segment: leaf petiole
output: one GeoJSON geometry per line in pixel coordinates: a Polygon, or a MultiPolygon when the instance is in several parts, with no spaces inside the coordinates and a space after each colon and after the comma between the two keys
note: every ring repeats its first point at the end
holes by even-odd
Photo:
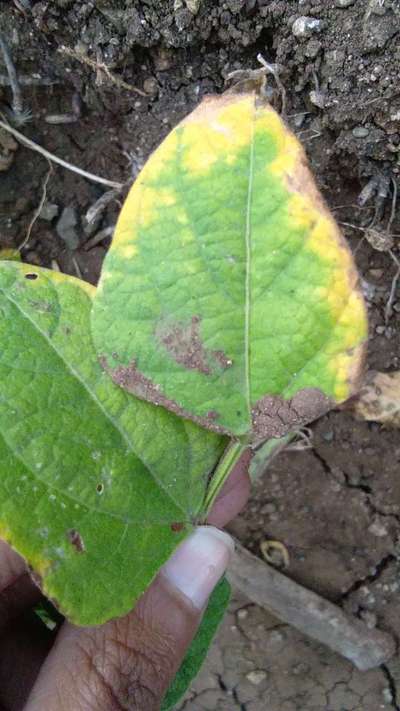
{"type": "Polygon", "coordinates": [[[205,517],[208,515],[223,485],[236,464],[249,445],[237,440],[234,440],[230,442],[215,470],[209,485],[206,495],[203,508],[205,517]]]}

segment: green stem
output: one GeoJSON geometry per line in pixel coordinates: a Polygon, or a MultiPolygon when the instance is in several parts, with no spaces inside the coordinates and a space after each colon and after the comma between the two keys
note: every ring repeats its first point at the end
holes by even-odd
{"type": "Polygon", "coordinates": [[[238,441],[232,441],[228,446],[216,468],[209,485],[204,504],[205,513],[205,517],[208,515],[223,485],[234,467],[242,455],[246,450],[248,445],[238,441]]]}

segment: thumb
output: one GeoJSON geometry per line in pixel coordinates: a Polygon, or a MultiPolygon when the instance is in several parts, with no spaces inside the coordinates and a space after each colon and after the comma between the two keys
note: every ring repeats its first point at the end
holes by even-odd
{"type": "Polygon", "coordinates": [[[124,710],[158,711],[164,696],[180,665],[199,624],[203,610],[212,591],[225,571],[234,547],[232,539],[225,533],[211,526],[200,526],[181,544],[142,597],[133,611],[123,618],[111,621],[101,627],[81,628],[65,623],[30,695],[25,711],[115,711],[124,710]]]}

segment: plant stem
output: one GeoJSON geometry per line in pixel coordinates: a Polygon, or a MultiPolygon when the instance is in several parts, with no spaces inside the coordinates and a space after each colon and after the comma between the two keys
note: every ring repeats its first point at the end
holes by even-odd
{"type": "Polygon", "coordinates": [[[248,444],[244,444],[239,441],[232,441],[228,446],[216,468],[209,485],[204,504],[205,513],[205,517],[208,515],[223,485],[234,467],[242,455],[248,447],[248,444]]]}

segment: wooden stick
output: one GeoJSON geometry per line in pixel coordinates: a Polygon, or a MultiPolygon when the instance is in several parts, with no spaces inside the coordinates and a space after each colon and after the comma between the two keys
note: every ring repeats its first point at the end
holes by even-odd
{"type": "Polygon", "coordinates": [[[382,665],[396,654],[396,642],[390,634],[374,629],[369,629],[359,620],[347,614],[339,607],[293,581],[275,569],[266,564],[237,543],[236,551],[228,571],[228,578],[233,586],[251,600],[284,622],[291,625],[304,634],[320,642],[349,660],[362,672],[382,665]]]}

